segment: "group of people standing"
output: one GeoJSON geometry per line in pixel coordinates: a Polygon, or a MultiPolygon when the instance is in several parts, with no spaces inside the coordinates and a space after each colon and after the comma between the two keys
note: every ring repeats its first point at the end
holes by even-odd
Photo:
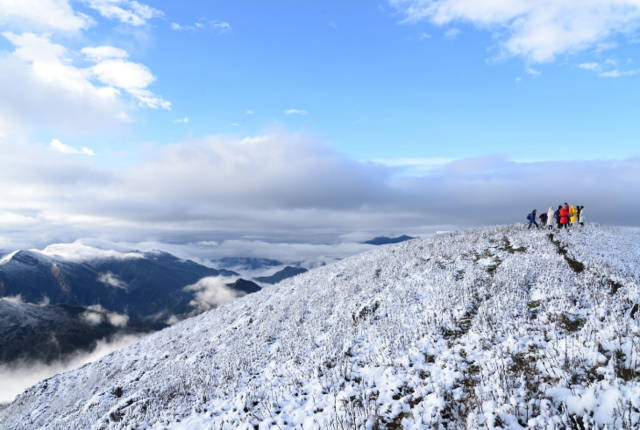
{"type": "Polygon", "coordinates": [[[559,204],[558,208],[554,211],[553,207],[549,207],[548,211],[538,216],[536,215],[537,210],[535,209],[527,215],[527,219],[529,222],[528,229],[530,229],[533,224],[538,228],[541,226],[551,229],[556,223],[557,228],[566,228],[577,223],[583,226],[585,221],[584,206],[579,206],[569,205],[566,201],[563,206],[559,204]],[[539,226],[536,220],[540,219],[540,224],[539,226]]]}

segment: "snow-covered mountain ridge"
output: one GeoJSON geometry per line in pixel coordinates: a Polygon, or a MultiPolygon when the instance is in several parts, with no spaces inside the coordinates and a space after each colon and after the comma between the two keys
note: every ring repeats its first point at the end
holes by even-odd
{"type": "Polygon", "coordinates": [[[1,429],[56,428],[308,428],[585,428],[638,428],[640,421],[640,230],[595,226],[566,232],[528,231],[512,226],[448,233],[387,246],[319,268],[167,328],[97,362],[47,380],[27,390],[0,414],[1,429]]]}

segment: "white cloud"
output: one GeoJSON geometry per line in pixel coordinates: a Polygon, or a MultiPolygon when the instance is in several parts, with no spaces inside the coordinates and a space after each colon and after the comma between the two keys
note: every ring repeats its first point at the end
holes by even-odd
{"type": "Polygon", "coordinates": [[[227,22],[222,22],[214,21],[212,22],[211,23],[212,27],[218,31],[220,33],[226,33],[231,31],[232,29],[231,25],[227,22]]]}
{"type": "Polygon", "coordinates": [[[81,51],[89,61],[98,62],[109,59],[123,59],[129,56],[125,50],[111,46],[97,46],[95,47],[86,47],[81,49],[81,51]]]}
{"type": "Polygon", "coordinates": [[[123,23],[135,26],[139,26],[146,25],[149,20],[164,15],[161,11],[145,4],[140,3],[134,0],[84,0],[89,7],[99,12],[104,18],[115,19],[123,23]]]}
{"type": "Polygon", "coordinates": [[[92,20],[86,15],[75,12],[71,6],[69,0],[3,0],[0,5],[0,25],[18,29],[31,29],[61,31],[76,31],[88,28],[92,24],[92,20]]]}
{"type": "Polygon", "coordinates": [[[51,148],[59,152],[67,154],[81,154],[93,156],[96,155],[94,151],[86,147],[82,147],[81,149],[77,149],[63,143],[57,139],[51,139],[50,146],[51,148]]]}
{"type": "Polygon", "coordinates": [[[640,69],[622,70],[618,69],[618,62],[613,59],[606,59],[603,63],[593,62],[582,63],[577,66],[581,69],[591,71],[597,73],[599,77],[606,78],[616,78],[633,76],[640,73],[640,69]]]}
{"type": "Polygon", "coordinates": [[[232,29],[231,25],[227,22],[221,21],[209,21],[208,23],[201,21],[197,21],[191,24],[182,24],[174,22],[171,23],[170,26],[174,31],[189,31],[194,32],[199,30],[203,30],[207,28],[211,28],[221,34],[227,33],[231,31],[232,29]]]}
{"type": "Polygon", "coordinates": [[[91,68],[91,71],[98,81],[109,86],[122,89],[129,93],[137,99],[140,105],[155,109],[160,108],[169,110],[172,104],[155,95],[146,88],[156,79],[146,66],[136,63],[119,59],[107,59],[99,62],[91,68]]]}
{"type": "Polygon", "coordinates": [[[127,290],[128,288],[127,284],[111,272],[107,272],[103,273],[100,273],[98,277],[98,281],[106,285],[116,288],[127,290]]]}
{"type": "Polygon", "coordinates": [[[614,70],[610,70],[603,72],[599,73],[599,76],[605,78],[612,78],[627,77],[636,75],[640,73],[640,69],[628,70],[623,70],[623,71],[616,69],[612,69],[614,70]]]}
{"type": "Polygon", "coordinates": [[[42,250],[33,250],[47,256],[75,262],[84,262],[99,258],[111,258],[121,260],[144,258],[143,254],[136,252],[123,252],[110,249],[101,249],[87,245],[81,241],[76,241],[72,243],[63,243],[53,244],[48,246],[42,250]]]}
{"type": "Polygon", "coordinates": [[[110,324],[115,327],[118,327],[123,328],[127,326],[129,319],[130,318],[126,315],[113,312],[108,312],[107,315],[107,319],[109,323],[110,324]]]}
{"type": "Polygon", "coordinates": [[[540,75],[541,75],[541,73],[540,71],[529,66],[529,67],[526,68],[526,73],[535,78],[536,77],[540,75]]]}
{"type": "Polygon", "coordinates": [[[610,39],[618,35],[632,35],[640,26],[640,3],[636,0],[616,0],[610,1],[588,0],[568,0],[564,1],[550,0],[511,0],[489,1],[465,0],[389,0],[389,3],[403,14],[407,23],[427,20],[437,25],[448,25],[463,22],[469,23],[480,29],[491,31],[506,54],[524,57],[530,61],[538,63],[552,61],[559,55],[576,52],[598,47],[611,42],[610,39]]]}
{"type": "Polygon", "coordinates": [[[213,307],[221,305],[232,301],[243,294],[228,287],[225,282],[224,278],[218,277],[206,277],[199,280],[197,283],[184,287],[184,291],[195,292],[194,298],[190,303],[190,305],[200,310],[207,310],[213,307]]]}
{"type": "Polygon", "coordinates": [[[183,124],[189,123],[190,119],[187,117],[183,117],[185,118],[173,120],[172,122],[177,124],[180,123],[185,123],[183,124]]]}
{"type": "Polygon", "coordinates": [[[444,36],[449,39],[453,39],[455,38],[460,34],[461,30],[457,28],[450,28],[445,31],[444,36]]]}
{"type": "Polygon", "coordinates": [[[596,71],[600,69],[601,65],[597,62],[587,62],[585,63],[581,63],[577,66],[580,68],[584,70],[596,71]]]}
{"type": "Polygon", "coordinates": [[[307,115],[308,113],[309,112],[303,109],[298,109],[292,108],[290,109],[286,109],[284,112],[285,115],[307,115]]]}
{"type": "Polygon", "coordinates": [[[88,311],[86,311],[81,314],[82,319],[86,322],[91,325],[98,325],[102,323],[104,318],[103,314],[98,312],[88,311]]]}
{"type": "Polygon", "coordinates": [[[255,112],[251,109],[247,109],[246,112],[247,115],[253,115],[254,113],[255,112]]]}
{"type": "Polygon", "coordinates": [[[400,158],[378,159],[371,160],[375,163],[400,170],[405,174],[418,176],[426,174],[454,161],[452,158],[440,157],[418,157],[414,158],[400,158]]]}
{"type": "Polygon", "coordinates": [[[419,39],[422,40],[426,40],[431,38],[432,36],[430,34],[423,32],[419,35],[419,39]]]}
{"type": "Polygon", "coordinates": [[[0,297],[0,300],[4,300],[8,302],[16,304],[20,304],[24,303],[20,294],[17,295],[0,297]]]}
{"type": "Polygon", "coordinates": [[[124,100],[123,91],[129,94],[142,106],[170,108],[170,103],[155,95],[147,87],[156,79],[145,66],[124,60],[128,54],[124,50],[109,46],[87,47],[81,51],[87,59],[97,63],[94,67],[83,68],[73,64],[74,54],[62,45],[52,42],[50,36],[31,33],[18,34],[8,31],[1,34],[14,45],[15,49],[11,54],[0,56],[0,117],[12,134],[18,134],[21,126],[29,125],[33,129],[48,126],[56,130],[103,129],[122,122],[124,118],[129,118],[127,111],[131,109],[124,100]],[[113,76],[120,72],[122,76],[113,76]]]}
{"type": "Polygon", "coordinates": [[[91,325],[98,325],[102,323],[106,320],[111,326],[122,328],[126,327],[130,318],[126,315],[110,311],[99,305],[94,305],[88,306],[86,311],[81,314],[81,318],[91,325]]]}

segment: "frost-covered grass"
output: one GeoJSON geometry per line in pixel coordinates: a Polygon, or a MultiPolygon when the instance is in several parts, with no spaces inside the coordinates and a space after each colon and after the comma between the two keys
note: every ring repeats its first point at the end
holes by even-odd
{"type": "Polygon", "coordinates": [[[519,225],[443,234],[384,247],[312,271],[170,327],[97,362],[40,383],[27,391],[5,410],[0,410],[0,428],[57,428],[297,428],[322,429],[381,428],[610,428],[637,429],[640,425],[640,237],[638,230],[593,226],[568,232],[526,231],[519,225]]]}

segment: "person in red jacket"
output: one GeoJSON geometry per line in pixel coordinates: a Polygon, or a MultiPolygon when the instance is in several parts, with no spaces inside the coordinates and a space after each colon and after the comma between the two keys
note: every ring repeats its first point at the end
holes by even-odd
{"type": "Polygon", "coordinates": [[[566,203],[564,207],[560,209],[559,215],[560,219],[560,228],[565,228],[568,226],[569,218],[569,212],[566,203]]]}

